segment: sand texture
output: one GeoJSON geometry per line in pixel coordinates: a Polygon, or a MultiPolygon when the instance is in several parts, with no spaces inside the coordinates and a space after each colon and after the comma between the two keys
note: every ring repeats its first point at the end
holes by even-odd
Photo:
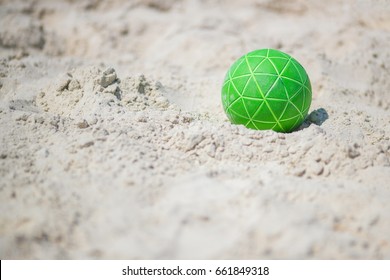
{"type": "Polygon", "coordinates": [[[0,259],[340,259],[390,259],[390,1],[377,1],[158,1],[154,0],[116,1],[14,1],[0,1],[0,259]],[[253,130],[230,124],[222,109],[220,92],[225,73],[233,62],[247,52],[262,48],[276,48],[290,54],[304,66],[311,79],[313,98],[309,116],[299,130],[289,134],[253,130]]]}

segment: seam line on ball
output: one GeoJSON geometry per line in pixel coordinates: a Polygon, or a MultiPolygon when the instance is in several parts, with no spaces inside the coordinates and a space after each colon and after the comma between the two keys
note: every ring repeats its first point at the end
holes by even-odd
{"type": "MultiPolygon", "coordinates": [[[[298,68],[296,64],[296,63],[300,65],[296,60],[293,64],[299,75],[301,79],[301,81],[303,85],[308,91],[309,93],[310,91],[305,85],[305,84],[308,80],[308,76],[306,73],[305,78],[306,78],[304,82],[303,79],[301,75],[301,71],[298,68]]],[[[307,92],[303,91],[304,97],[302,107],[302,111],[305,106],[306,100],[306,93],[307,92]]],[[[301,67],[303,68],[302,65],[301,67]]]]}
{"type": "Polygon", "coordinates": [[[279,125],[279,126],[284,132],[286,131],[284,127],[283,127],[281,123],[281,119],[287,108],[290,101],[290,98],[282,79],[281,78],[281,73],[285,70],[287,66],[291,61],[291,56],[286,63],[281,71],[279,72],[277,68],[271,59],[268,58],[269,61],[278,75],[272,87],[268,90],[267,95],[268,95],[271,90],[275,85],[278,80],[283,84],[285,93],[287,98],[285,106],[277,121],[277,123],[272,129],[279,125]]]}
{"type": "MultiPolygon", "coordinates": [[[[303,92],[303,86],[304,85],[300,84],[301,86],[290,98],[290,95],[289,95],[283,80],[284,79],[280,78],[281,82],[283,83],[285,92],[288,99],[285,107],[282,113],[279,117],[279,121],[286,121],[286,119],[281,119],[283,116],[289,104],[290,104],[296,109],[299,114],[302,118],[304,118],[302,112],[302,107],[300,110],[292,101],[291,103],[291,99],[297,95],[302,90],[303,92]]],[[[282,70],[281,73],[283,73],[287,67],[288,63],[293,64],[293,59],[292,61],[291,57],[285,66],[282,70]]]]}
{"type": "MultiPolygon", "coordinates": [[[[272,115],[275,121],[277,122],[284,132],[285,132],[284,128],[281,126],[276,117],[275,114],[272,109],[269,105],[266,99],[264,94],[261,89],[258,83],[253,74],[252,68],[251,70],[246,54],[245,57],[245,58],[248,69],[249,70],[256,85],[256,86],[258,89],[264,100],[265,101],[261,104],[265,103],[272,115]]],[[[258,109],[257,109],[255,113],[257,113],[261,105],[260,105],[258,109]]],[[[267,56],[268,58],[269,50],[269,49],[268,48],[267,56]]],[[[251,119],[254,117],[252,116],[250,119],[251,119]]],[[[273,84],[272,87],[274,86],[273,84]]]]}
{"type": "MultiPolygon", "coordinates": [[[[267,73],[253,73],[254,76],[270,76],[275,77],[279,76],[277,74],[267,73]]],[[[239,78],[253,76],[250,74],[242,74],[244,75],[236,76],[232,77],[232,80],[235,80],[239,78]]],[[[226,85],[229,80],[228,80],[223,84],[226,85]]]]}
{"type": "Polygon", "coordinates": [[[296,80],[289,77],[288,77],[281,75],[279,76],[283,79],[286,79],[296,83],[302,86],[303,87],[305,87],[308,91],[309,89],[309,88],[301,82],[296,80]]]}
{"type": "Polygon", "coordinates": [[[252,71],[254,73],[261,64],[265,61],[266,61],[266,58],[265,58],[260,62],[258,64],[252,71]]]}
{"type": "MultiPolygon", "coordinates": [[[[231,79],[231,75],[229,73],[229,78],[234,89],[237,93],[239,96],[240,97],[236,99],[241,99],[242,97],[242,93],[240,93],[231,79]]],[[[247,115],[247,118],[251,119],[251,118],[244,102],[242,102],[242,103],[247,115]]],[[[248,81],[250,79],[249,77],[248,81]]]]}
{"type": "Polygon", "coordinates": [[[241,65],[244,61],[243,58],[241,61],[234,70],[233,74],[232,72],[231,74],[229,69],[229,76],[231,79],[232,74],[234,77],[234,73],[235,74],[237,70],[241,65]]]}
{"type": "MultiPolygon", "coordinates": [[[[289,57],[286,63],[281,71],[279,72],[276,66],[271,59],[267,58],[268,60],[271,64],[278,76],[273,84],[269,89],[266,94],[266,98],[267,96],[271,90],[275,85],[278,80],[284,84],[282,79],[281,78],[281,73],[283,73],[287,67],[288,64],[291,63],[292,59],[292,57],[289,57]]],[[[277,125],[285,132],[285,128],[281,125],[281,118],[286,110],[287,107],[290,99],[286,89],[284,85],[284,89],[286,94],[287,100],[284,100],[288,102],[286,103],[282,113],[280,114],[278,119],[276,121],[277,123],[274,127],[277,125]]]]}
{"type": "MultiPolygon", "coordinates": [[[[231,102],[230,101],[226,109],[227,111],[232,109],[230,108],[242,97],[240,96],[239,96],[231,102]]],[[[229,98],[231,93],[230,91],[231,89],[231,84],[232,84],[229,79],[228,82],[229,80],[228,92],[229,98]]]]}

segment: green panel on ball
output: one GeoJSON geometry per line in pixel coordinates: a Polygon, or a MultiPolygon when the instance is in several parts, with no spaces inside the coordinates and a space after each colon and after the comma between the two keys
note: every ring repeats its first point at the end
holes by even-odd
{"type": "Polygon", "coordinates": [[[256,74],[258,73],[260,74],[264,74],[276,76],[278,75],[278,72],[274,65],[271,62],[269,58],[258,58],[261,62],[261,64],[260,62],[254,71],[251,71],[256,74]]]}
{"type": "Polygon", "coordinates": [[[260,100],[262,100],[262,96],[259,90],[258,91],[258,86],[253,77],[249,77],[248,82],[246,86],[244,93],[243,91],[243,96],[245,97],[252,98],[256,98],[260,100]]]}
{"type": "Polygon", "coordinates": [[[272,58],[272,61],[274,65],[278,71],[279,74],[281,74],[286,67],[291,63],[290,60],[291,59],[281,58],[272,58]]]}
{"type": "Polygon", "coordinates": [[[264,93],[269,92],[270,88],[273,86],[276,81],[276,77],[272,77],[265,75],[256,75],[255,78],[256,83],[252,83],[255,85],[256,89],[257,87],[261,89],[261,92],[259,92],[256,94],[260,97],[262,97],[262,92],[264,96],[264,93]]]}
{"type": "Polygon", "coordinates": [[[289,55],[278,50],[270,49],[263,49],[250,52],[240,58],[231,66],[226,75],[222,88],[222,99],[223,107],[230,121],[235,124],[241,124],[252,129],[265,130],[270,129],[280,132],[290,132],[297,128],[303,121],[309,110],[312,97],[311,86],[309,78],[304,68],[293,58],[289,55]]]}
{"type": "Polygon", "coordinates": [[[280,58],[280,57],[289,59],[292,57],[290,56],[289,55],[278,50],[270,49],[264,49],[267,50],[267,57],[273,58],[277,57],[275,58],[280,58]]]}
{"type": "Polygon", "coordinates": [[[257,102],[253,102],[253,99],[249,99],[244,97],[245,98],[242,98],[245,105],[245,107],[249,115],[253,116],[258,109],[262,106],[263,102],[261,101],[257,102]]]}
{"type": "Polygon", "coordinates": [[[238,98],[238,99],[234,101],[234,102],[229,105],[228,109],[230,109],[230,111],[235,113],[236,115],[241,116],[247,119],[251,119],[250,118],[247,113],[242,98],[238,98]]]}

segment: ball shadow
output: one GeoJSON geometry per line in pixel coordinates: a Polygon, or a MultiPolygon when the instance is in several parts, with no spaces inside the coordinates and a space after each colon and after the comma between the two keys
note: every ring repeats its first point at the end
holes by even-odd
{"type": "Polygon", "coordinates": [[[321,126],[329,117],[328,113],[327,112],[324,108],[320,108],[315,110],[314,110],[306,117],[304,121],[295,131],[299,131],[307,128],[311,125],[314,124],[318,126],[321,126]]]}

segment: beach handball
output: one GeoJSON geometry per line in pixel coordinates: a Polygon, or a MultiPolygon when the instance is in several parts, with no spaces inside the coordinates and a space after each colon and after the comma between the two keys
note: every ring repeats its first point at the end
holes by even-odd
{"type": "Polygon", "coordinates": [[[270,129],[279,132],[290,132],[297,128],[303,121],[307,114],[310,106],[312,97],[310,80],[305,70],[298,61],[289,55],[280,51],[272,49],[260,49],[248,53],[240,58],[231,66],[226,75],[222,88],[222,103],[225,112],[232,123],[245,125],[248,128],[260,130],[266,130],[270,129]]]}

